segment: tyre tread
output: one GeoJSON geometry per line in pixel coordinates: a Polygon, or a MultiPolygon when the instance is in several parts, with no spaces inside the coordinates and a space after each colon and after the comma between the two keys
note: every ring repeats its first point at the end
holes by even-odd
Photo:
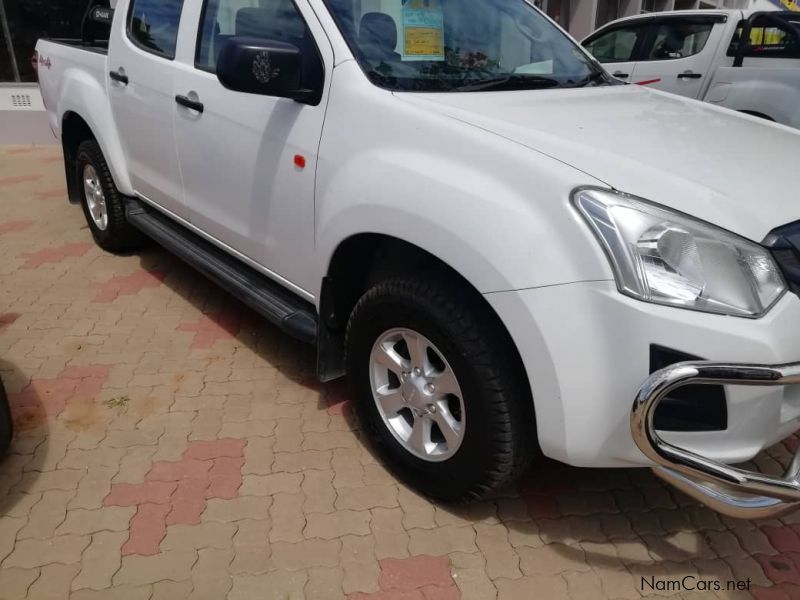
{"type": "Polygon", "coordinates": [[[478,500],[519,476],[529,463],[536,447],[532,400],[529,393],[518,394],[520,390],[529,390],[528,384],[509,336],[494,319],[475,292],[454,278],[408,276],[386,280],[376,285],[365,293],[355,306],[348,324],[345,345],[349,349],[354,326],[368,306],[385,298],[397,297],[415,300],[440,319],[446,318],[446,329],[457,337],[464,354],[478,374],[484,386],[484,400],[491,404],[493,414],[497,416],[493,423],[495,432],[490,450],[494,467],[484,473],[481,479],[457,498],[448,498],[456,502],[468,502],[478,500]]]}
{"type": "Polygon", "coordinates": [[[143,234],[133,227],[127,220],[122,195],[116,187],[108,164],[98,143],[94,140],[86,140],[79,145],[77,155],[77,166],[79,181],[82,181],[82,166],[86,161],[81,158],[86,155],[89,162],[94,166],[103,187],[108,215],[109,224],[105,231],[98,230],[91,219],[82,190],[82,206],[90,229],[97,244],[106,251],[117,254],[123,254],[138,250],[144,245],[145,241],[143,234]]]}

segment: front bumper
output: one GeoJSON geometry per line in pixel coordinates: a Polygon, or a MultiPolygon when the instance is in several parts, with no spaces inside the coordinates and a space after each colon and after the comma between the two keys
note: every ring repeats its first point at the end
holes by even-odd
{"type": "Polygon", "coordinates": [[[656,475],[684,492],[723,514],[740,518],[757,518],[776,517],[800,508],[800,448],[796,452],[783,478],[731,467],[665,441],[654,428],[654,415],[659,402],[676,389],[691,384],[729,384],[755,386],[778,386],[800,384],[800,362],[774,366],[742,364],[730,364],[700,361],[679,363],[655,372],[645,381],[635,399],[630,418],[630,427],[633,440],[642,453],[656,464],[653,470],[656,475]]]}
{"type": "MultiPolygon", "coordinates": [[[[645,303],[620,294],[613,281],[593,281],[526,290],[492,293],[484,296],[505,324],[520,353],[531,384],[535,406],[539,445],[546,456],[575,466],[590,467],[653,466],[654,461],[639,449],[631,436],[630,415],[632,397],[651,373],[650,349],[653,344],[689,355],[734,364],[784,364],[800,360],[800,298],[788,293],[760,320],[728,317],[645,303]]],[[[734,464],[750,460],[762,450],[786,438],[800,428],[800,386],[750,386],[724,384],[727,409],[727,428],[720,431],[659,431],[668,443],[721,463],[734,464]]]]}

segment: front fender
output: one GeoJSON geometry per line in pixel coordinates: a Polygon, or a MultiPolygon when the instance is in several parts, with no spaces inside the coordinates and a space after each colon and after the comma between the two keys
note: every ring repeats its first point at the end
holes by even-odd
{"type": "Polygon", "coordinates": [[[518,169],[514,176],[496,175],[473,164],[459,162],[458,157],[422,152],[418,149],[383,149],[354,155],[336,167],[318,199],[317,246],[326,270],[338,245],[349,237],[363,233],[382,234],[408,242],[436,256],[465,278],[481,293],[486,293],[610,277],[607,262],[593,238],[570,205],[570,193],[578,185],[573,170],[550,159],[548,176],[535,177],[536,168],[518,169]],[[555,176],[559,170],[569,172],[570,177],[555,176]],[[522,193],[517,186],[529,178],[522,193]]]}

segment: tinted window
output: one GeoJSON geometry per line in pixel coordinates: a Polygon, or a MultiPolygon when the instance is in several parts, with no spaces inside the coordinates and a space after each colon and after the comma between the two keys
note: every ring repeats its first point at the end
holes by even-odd
{"type": "Polygon", "coordinates": [[[60,0],[56,2],[49,0],[3,0],[8,27],[11,35],[10,41],[4,37],[4,28],[0,26],[0,82],[36,82],[36,76],[30,60],[33,53],[38,38],[70,38],[77,39],[81,37],[81,23],[90,0],[60,0]]]}
{"type": "Polygon", "coordinates": [[[591,53],[602,63],[625,62],[634,60],[633,53],[638,41],[640,38],[644,29],[641,25],[632,25],[627,27],[617,28],[602,34],[590,41],[585,45],[587,49],[591,53]]]}
{"type": "Polygon", "coordinates": [[[129,37],[138,45],[149,51],[171,59],[175,57],[175,52],[183,0],[132,0],[128,21],[128,29],[129,37]]]}
{"type": "Polygon", "coordinates": [[[654,41],[647,56],[646,60],[671,60],[685,58],[700,53],[705,46],[714,25],[713,23],[690,23],[678,21],[671,23],[665,23],[655,26],[654,41]]]}
{"type": "Polygon", "coordinates": [[[302,17],[291,0],[206,0],[198,43],[196,61],[198,67],[211,71],[215,69],[217,56],[227,40],[233,36],[252,37],[290,43],[303,50],[310,39],[310,35],[302,17]]]}
{"type": "MultiPolygon", "coordinates": [[[[745,56],[768,58],[800,58],[800,43],[798,43],[798,36],[790,29],[790,25],[783,26],[765,18],[756,18],[751,29],[749,46],[745,52],[745,56]]],[[[728,56],[734,56],[740,43],[744,24],[744,20],[738,26],[728,50],[728,56]]],[[[794,24],[800,28],[800,16],[794,24]]]]}

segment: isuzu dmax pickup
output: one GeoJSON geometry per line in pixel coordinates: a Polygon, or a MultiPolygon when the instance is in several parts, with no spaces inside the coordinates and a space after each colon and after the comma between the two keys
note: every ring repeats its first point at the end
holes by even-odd
{"type": "Polygon", "coordinates": [[[800,458],[780,477],[733,467],[793,433],[800,424],[800,300],[800,199],[797,182],[800,132],[759,118],[619,81],[527,0],[119,0],[115,7],[93,5],[81,40],[41,40],[37,50],[40,83],[52,130],[62,140],[69,199],[81,205],[96,243],[109,252],[131,252],[149,237],[181,257],[289,334],[317,346],[319,376],[324,382],[347,375],[364,431],[401,478],[433,498],[452,502],[479,499],[515,477],[537,453],[582,467],[652,467],[659,476],[719,511],[742,517],[774,516],[798,507],[800,458]]]}

